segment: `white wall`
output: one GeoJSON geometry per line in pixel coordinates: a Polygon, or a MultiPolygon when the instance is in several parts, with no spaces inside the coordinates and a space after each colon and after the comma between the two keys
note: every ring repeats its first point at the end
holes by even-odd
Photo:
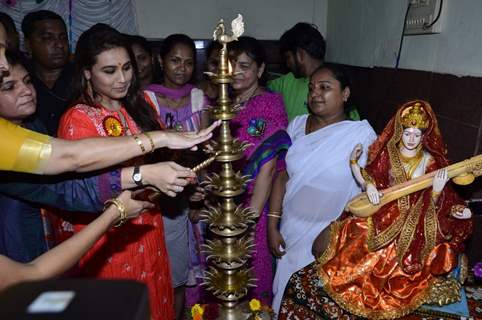
{"type": "MultiPolygon", "coordinates": [[[[375,66],[394,67],[403,25],[403,20],[407,4],[407,0],[328,0],[327,21],[327,60],[352,65],[370,67],[375,66]]],[[[444,14],[442,34],[411,36],[405,36],[400,63],[400,68],[430,71],[460,75],[482,76],[482,19],[480,15],[482,11],[482,0],[444,0],[444,14]]]]}
{"type": "Polygon", "coordinates": [[[322,33],[326,35],[326,16],[327,0],[136,0],[139,29],[140,34],[148,38],[163,38],[173,33],[185,33],[194,38],[205,39],[211,38],[213,30],[220,18],[230,22],[239,12],[244,16],[245,26],[245,35],[253,36],[259,39],[277,40],[283,32],[291,27],[296,23],[302,21],[316,23],[322,33]]]}

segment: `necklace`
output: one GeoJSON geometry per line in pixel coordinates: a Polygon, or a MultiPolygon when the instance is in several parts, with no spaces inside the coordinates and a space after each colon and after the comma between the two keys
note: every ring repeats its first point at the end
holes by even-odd
{"type": "Polygon", "coordinates": [[[166,105],[170,112],[166,113],[165,118],[165,124],[168,129],[175,129],[175,131],[180,132],[184,131],[183,125],[179,118],[179,109],[187,104],[187,100],[190,96],[188,95],[181,97],[178,99],[172,99],[163,94],[162,97],[166,105]],[[175,117],[174,115],[175,112],[175,117]]]}
{"type": "Polygon", "coordinates": [[[260,85],[256,85],[256,86],[235,98],[235,102],[242,107],[244,107],[249,100],[254,96],[259,86],[260,85]],[[243,98],[246,97],[248,98],[243,98]]]}
{"type": "Polygon", "coordinates": [[[179,98],[180,99],[173,99],[169,97],[165,96],[162,96],[163,99],[167,107],[172,110],[175,110],[185,105],[186,105],[188,96],[184,96],[179,98]]]}
{"type": "Polygon", "coordinates": [[[126,119],[121,110],[120,110],[116,112],[120,119],[124,128],[125,128],[127,134],[130,135],[131,135],[131,132],[126,119]]]}
{"type": "Polygon", "coordinates": [[[404,156],[400,150],[399,155],[399,157],[402,164],[407,175],[407,178],[410,179],[422,160],[423,156],[423,151],[421,148],[414,156],[410,157],[404,156]]]}

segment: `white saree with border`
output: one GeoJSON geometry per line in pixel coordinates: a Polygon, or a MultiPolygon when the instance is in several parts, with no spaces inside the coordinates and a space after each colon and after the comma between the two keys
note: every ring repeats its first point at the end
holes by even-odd
{"type": "Polygon", "coordinates": [[[363,147],[363,153],[359,163],[365,165],[368,146],[376,139],[376,134],[367,121],[342,121],[328,126],[306,135],[305,130],[307,115],[296,117],[289,125],[288,132],[292,140],[292,145],[289,149],[286,156],[287,172],[289,176],[283,201],[283,212],[280,227],[280,231],[286,243],[286,253],[277,262],[277,267],[273,285],[274,298],[273,303],[273,311],[278,312],[286,284],[293,273],[313,262],[315,258],[312,254],[312,244],[319,233],[340,216],[349,200],[361,192],[351,172],[349,161],[351,153],[356,144],[361,143],[363,147]]]}

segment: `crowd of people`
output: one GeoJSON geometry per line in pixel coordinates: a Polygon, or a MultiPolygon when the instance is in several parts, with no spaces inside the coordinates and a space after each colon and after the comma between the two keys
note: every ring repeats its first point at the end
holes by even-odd
{"type": "MultiPolygon", "coordinates": [[[[82,33],[71,56],[65,22],[57,13],[43,10],[28,13],[21,22],[26,52],[20,52],[17,29],[8,15],[0,14],[0,130],[4,155],[0,161],[0,279],[0,290],[21,281],[59,276],[135,280],[147,284],[152,319],[183,319],[185,308],[213,298],[200,286],[206,264],[200,245],[209,234],[199,216],[206,194],[199,186],[206,174],[189,170],[205,158],[198,145],[210,139],[219,122],[212,119],[209,107],[216,104],[218,88],[206,79],[196,81],[197,50],[193,40],[186,34],[172,34],[164,39],[158,51],[142,36],[123,34],[106,24],[98,23],[82,33]],[[151,203],[154,188],[164,194],[151,203]]],[[[450,273],[457,266],[457,256],[471,229],[471,214],[447,184],[445,148],[430,104],[416,100],[403,105],[379,137],[350,103],[351,84],[345,68],[324,62],[326,43],[320,32],[310,23],[298,23],[282,35],[279,46],[290,73],[267,82],[267,57],[261,42],[245,35],[227,46],[234,76],[229,91],[240,112],[230,123],[233,136],[250,143],[237,167],[251,178],[240,201],[260,215],[252,232],[256,248],[250,261],[257,286],[248,295],[274,307],[274,312],[287,319],[295,314],[300,318],[332,317],[322,303],[336,303],[346,312],[365,317],[406,314],[423,304],[433,278],[450,273]],[[374,206],[380,201],[380,190],[437,170],[431,187],[389,203],[367,220],[343,212],[350,199],[365,190],[374,206]]],[[[220,45],[213,41],[207,49],[206,71],[217,73],[220,45]]]]}

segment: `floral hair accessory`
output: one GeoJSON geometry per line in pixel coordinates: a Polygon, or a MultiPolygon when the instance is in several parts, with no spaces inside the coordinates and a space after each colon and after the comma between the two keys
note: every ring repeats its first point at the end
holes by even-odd
{"type": "Polygon", "coordinates": [[[250,136],[256,137],[261,136],[264,132],[266,126],[266,122],[264,119],[260,118],[254,118],[249,121],[249,125],[248,126],[247,131],[250,136]]]}

